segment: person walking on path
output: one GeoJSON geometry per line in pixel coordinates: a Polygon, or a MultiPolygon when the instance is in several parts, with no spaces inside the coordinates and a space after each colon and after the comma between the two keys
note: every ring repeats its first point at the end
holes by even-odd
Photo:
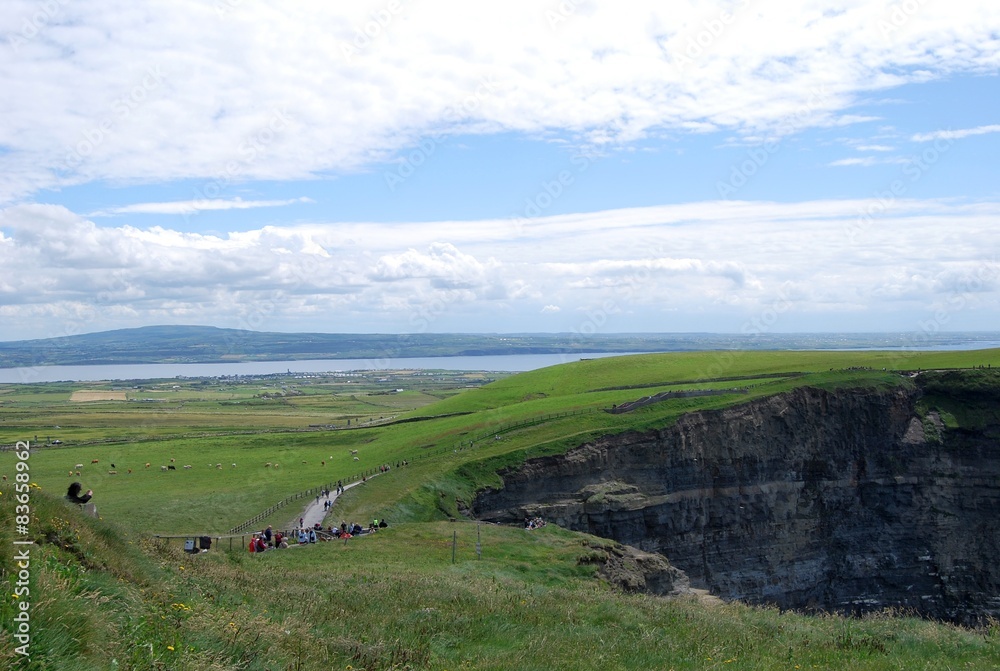
{"type": "MultiPolygon", "coordinates": [[[[312,528],[317,524],[321,524],[325,518],[328,511],[332,509],[332,505],[337,500],[335,495],[329,503],[329,507],[325,509],[320,503],[310,499],[305,509],[299,519],[299,528],[312,528]]],[[[362,482],[355,482],[343,487],[338,481],[338,488],[341,494],[349,488],[362,484],[362,482]]],[[[288,525],[294,527],[294,520],[288,525]]],[[[375,478],[377,474],[371,476],[375,478]]]]}

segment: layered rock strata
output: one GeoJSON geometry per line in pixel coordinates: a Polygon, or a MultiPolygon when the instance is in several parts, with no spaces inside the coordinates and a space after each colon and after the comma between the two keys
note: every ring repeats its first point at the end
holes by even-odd
{"type": "Polygon", "coordinates": [[[858,613],[895,607],[939,619],[971,624],[1000,613],[1000,446],[996,431],[946,430],[933,416],[918,418],[915,389],[831,391],[801,389],[722,410],[691,413],[663,430],[607,436],[561,455],[529,460],[519,468],[502,473],[503,488],[479,493],[472,510],[480,518],[515,522],[528,515],[663,555],[688,575],[692,585],[726,599],[798,609],[858,613]]]}

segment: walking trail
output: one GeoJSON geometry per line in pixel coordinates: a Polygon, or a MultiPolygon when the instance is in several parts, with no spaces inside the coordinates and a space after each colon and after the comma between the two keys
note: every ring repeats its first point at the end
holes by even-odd
{"type": "MultiPolygon", "coordinates": [[[[327,501],[335,502],[338,497],[334,488],[330,493],[329,498],[321,495],[311,500],[306,506],[302,513],[291,520],[285,528],[290,529],[300,528],[300,526],[306,528],[311,528],[317,523],[322,524],[326,516],[329,511],[323,505],[327,501]],[[301,526],[299,523],[300,517],[303,521],[301,526]]],[[[344,491],[358,485],[364,484],[364,481],[356,481],[343,486],[344,491]]],[[[373,474],[366,479],[370,480],[379,474],[373,474]]]]}

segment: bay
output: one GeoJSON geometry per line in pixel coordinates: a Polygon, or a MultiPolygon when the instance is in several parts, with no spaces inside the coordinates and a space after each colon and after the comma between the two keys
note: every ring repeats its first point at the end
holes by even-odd
{"type": "Polygon", "coordinates": [[[42,366],[0,369],[0,383],[35,383],[69,381],[74,382],[163,379],[182,377],[195,378],[199,377],[244,376],[290,373],[317,373],[362,370],[387,370],[420,369],[521,372],[584,359],[626,355],[626,353],[575,353],[571,354],[534,354],[364,359],[329,359],[282,361],[263,361],[220,363],[117,364],[103,365],[42,366]]]}

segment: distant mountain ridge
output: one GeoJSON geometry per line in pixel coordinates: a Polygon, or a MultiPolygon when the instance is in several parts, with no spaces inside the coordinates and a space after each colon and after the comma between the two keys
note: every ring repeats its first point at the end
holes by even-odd
{"type": "Polygon", "coordinates": [[[385,359],[411,357],[603,353],[747,349],[815,349],[929,347],[995,347],[1000,341],[1000,333],[798,334],[728,334],[694,333],[583,334],[573,333],[509,334],[465,334],[443,333],[399,334],[291,333],[265,332],[192,325],[172,326],[158,325],[41,339],[0,342],[0,368],[52,365],[89,365],[167,363],[210,363],[273,360],[286,361],[309,359],[385,359]]]}
{"type": "Polygon", "coordinates": [[[603,336],[597,339],[569,334],[508,335],[486,334],[360,334],[263,332],[202,326],[148,326],[43,339],[0,342],[0,368],[46,365],[93,365],[159,363],[212,363],[269,360],[336,359],[375,359],[405,357],[592,352],[658,351],[660,343],[645,336],[603,336]]]}

